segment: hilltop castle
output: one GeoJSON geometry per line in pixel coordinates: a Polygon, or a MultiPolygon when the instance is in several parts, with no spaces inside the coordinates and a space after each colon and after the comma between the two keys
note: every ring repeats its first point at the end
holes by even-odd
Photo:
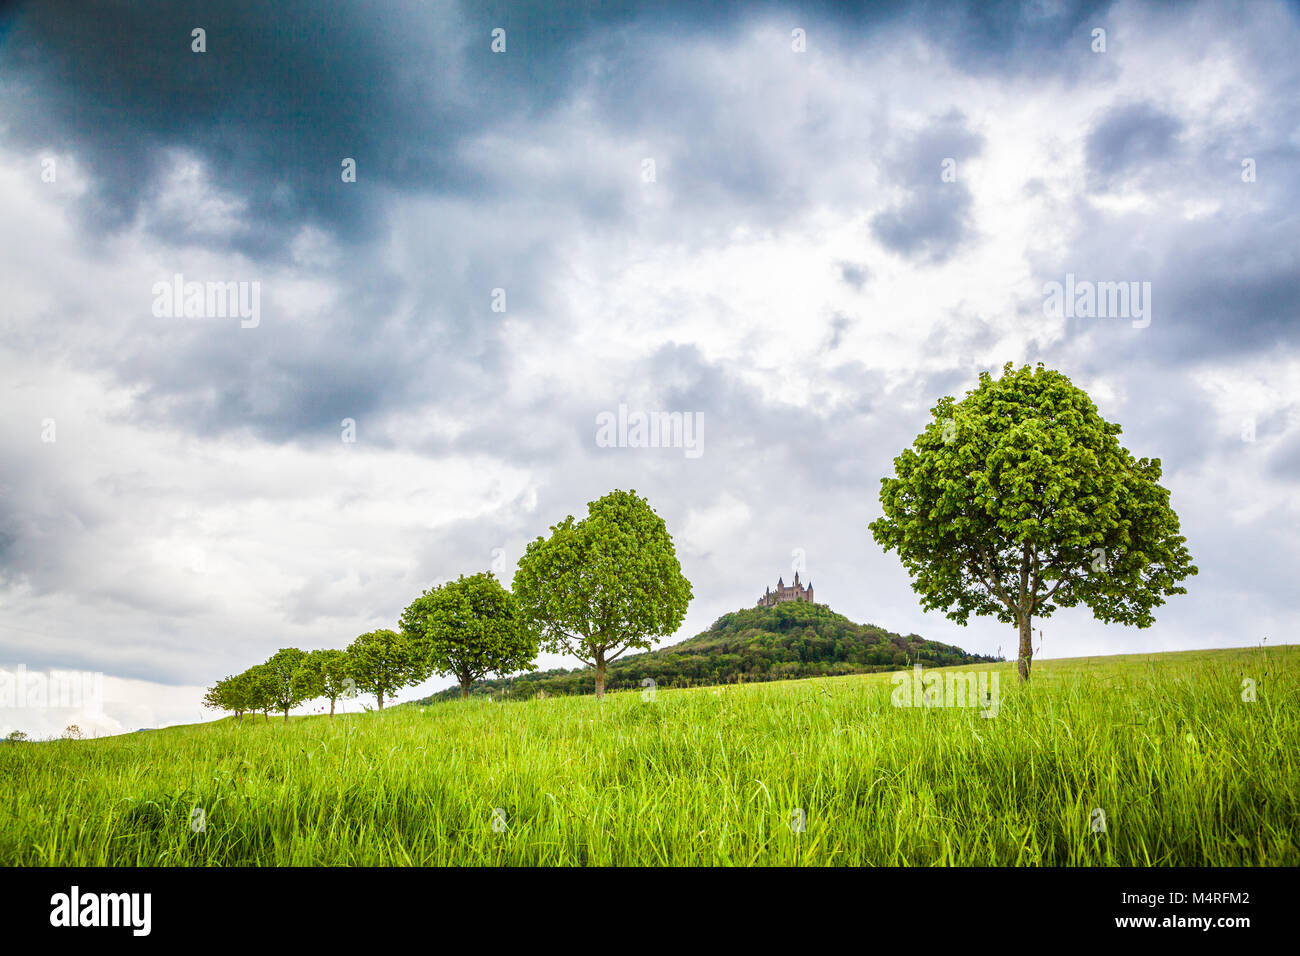
{"type": "Polygon", "coordinates": [[[769,607],[781,603],[792,601],[801,601],[814,602],[813,589],[810,581],[806,587],[801,587],[798,572],[796,571],[793,584],[789,586],[784,585],[783,579],[779,578],[776,590],[765,589],[765,594],[757,602],[757,606],[769,607]]]}

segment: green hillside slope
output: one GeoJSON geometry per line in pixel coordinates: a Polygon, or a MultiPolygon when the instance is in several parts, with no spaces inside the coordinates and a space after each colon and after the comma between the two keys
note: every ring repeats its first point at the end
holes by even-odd
{"type": "MultiPolygon", "coordinates": [[[[768,608],[756,607],[724,614],[707,630],[676,645],[621,658],[609,666],[607,690],[641,688],[645,679],[653,680],[656,687],[682,687],[840,675],[896,669],[918,661],[928,667],[991,661],[995,658],[970,655],[957,647],[923,639],[914,634],[902,636],[873,625],[857,624],[823,604],[791,602],[768,608]]],[[[471,693],[516,698],[594,693],[594,674],[589,668],[546,670],[508,679],[485,680],[473,686],[471,693]]],[[[418,703],[459,696],[455,688],[438,693],[418,703]]]]}
{"type": "Polygon", "coordinates": [[[889,673],[664,691],[649,699],[635,692],[501,703],[483,697],[431,706],[266,720],[245,717],[98,739],[0,745],[0,866],[827,866],[1300,866],[1300,647],[1284,646],[1037,661],[1031,686],[1020,686],[1012,663],[974,665],[999,677],[997,715],[986,719],[976,707],[897,707],[889,673]],[[191,828],[195,807],[205,811],[205,830],[191,828]]]}

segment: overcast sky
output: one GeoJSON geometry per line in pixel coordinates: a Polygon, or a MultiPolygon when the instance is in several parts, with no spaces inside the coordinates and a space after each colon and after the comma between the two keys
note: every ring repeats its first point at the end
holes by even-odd
{"type": "Polygon", "coordinates": [[[360,632],[388,626],[423,588],[459,574],[494,569],[508,582],[526,543],[612,488],[636,489],[665,519],[696,597],[675,642],[756,599],[800,558],[820,601],[853,619],[981,651],[1015,654],[1012,628],[982,619],[964,629],[920,608],[898,561],[871,540],[880,480],[942,395],[962,396],[982,370],[1041,360],[1087,389],[1134,455],[1159,457],[1199,573],[1147,630],[1101,625],[1082,607],[1042,622],[1041,657],[1293,642],[1297,623],[1300,491],[1300,10],[1284,3],[883,5],[850,16],[836,4],[617,4],[536,3],[140,2],[124,4],[29,3],[0,16],[0,669],[99,671],[107,701],[103,715],[0,709],[0,732],[56,733],[72,717],[98,733],[200,720],[202,687],[286,647],[343,647],[360,632]],[[1047,315],[1044,286],[1065,279],[1150,283],[1149,325],[1124,317],[1047,315]],[[700,450],[599,446],[595,419],[620,407],[700,416],[700,450]],[[186,281],[257,284],[257,318],[159,316],[158,287],[179,274],[186,281]]]}

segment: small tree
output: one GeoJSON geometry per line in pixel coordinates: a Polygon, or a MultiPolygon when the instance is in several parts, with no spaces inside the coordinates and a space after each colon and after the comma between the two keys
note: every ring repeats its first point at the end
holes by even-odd
{"type": "Polygon", "coordinates": [[[69,724],[64,730],[62,735],[64,739],[73,740],[79,740],[83,738],[83,733],[78,725],[74,724],[69,724]]]}
{"type": "Polygon", "coordinates": [[[423,654],[432,673],[455,675],[460,685],[462,698],[466,698],[473,683],[490,673],[505,675],[518,670],[534,670],[539,640],[537,633],[526,622],[515,598],[489,573],[479,573],[426,591],[403,612],[400,621],[401,630],[423,654]]]}
{"type": "Polygon", "coordinates": [[[250,668],[237,678],[242,688],[242,698],[249,711],[262,713],[265,720],[269,721],[269,711],[276,703],[274,677],[265,663],[250,668]]]}
{"type": "Polygon", "coordinates": [[[213,686],[207,688],[201,702],[206,709],[223,710],[229,709],[224,702],[224,696],[228,681],[228,677],[217,681],[213,686]]]}
{"type": "Polygon", "coordinates": [[[303,666],[298,672],[299,692],[304,700],[319,697],[326,697],[330,703],[330,717],[334,716],[336,700],[347,693],[349,689],[350,668],[349,657],[346,651],[335,649],[309,651],[303,666]]]}
{"type": "Polygon", "coordinates": [[[13,730],[6,736],[5,740],[10,743],[20,743],[27,742],[29,738],[27,734],[19,730],[13,730]]]}
{"type": "Polygon", "coordinates": [[[287,723],[289,710],[301,704],[305,698],[302,694],[302,682],[297,675],[308,658],[306,652],[296,648],[283,648],[276,652],[264,665],[266,676],[270,683],[270,692],[273,708],[282,712],[287,723]]]}
{"type": "Polygon", "coordinates": [[[385,698],[400,688],[418,683],[429,676],[428,665],[418,648],[407,638],[391,630],[384,629],[359,635],[348,648],[350,675],[359,690],[376,694],[379,710],[383,709],[385,698]]]}
{"type": "Polygon", "coordinates": [[[240,687],[237,683],[237,677],[228,676],[217,681],[212,687],[208,688],[203,698],[203,705],[207,708],[217,710],[227,710],[233,712],[237,718],[242,719],[242,713],[246,706],[240,696],[240,687]]]}
{"type": "Polygon", "coordinates": [[[571,515],[552,528],[550,537],[529,543],[515,575],[513,589],[528,622],[540,630],[545,649],[568,653],[595,669],[596,697],[603,698],[607,665],[631,649],[649,650],[657,639],[673,634],[680,625],[692,596],[690,582],[684,577],[664,522],[636,492],[615,491],[588,505],[588,517],[576,522],[571,515]]]}
{"type": "Polygon", "coordinates": [[[933,422],[894,460],[895,476],[883,478],[880,495],[884,516],[869,525],[877,543],[898,553],[924,608],[944,611],[949,619],[965,626],[970,614],[989,615],[1018,627],[1020,680],[1030,679],[1032,619],[1049,617],[1056,608],[1084,604],[1101,620],[1150,627],[1153,610],[1169,595],[1186,593],[1176,582],[1196,573],[1161,478],[1160,459],[1137,459],[1116,440],[1121,426],[1104,420],[1087,394],[1059,372],[1006,364],[1000,380],[982,372],[979,386],[959,402],[945,396],[932,410],[933,422]]]}
{"type": "Polygon", "coordinates": [[[220,693],[219,699],[224,707],[234,711],[241,723],[244,712],[257,711],[260,696],[265,696],[256,687],[260,676],[253,668],[237,675],[225,679],[225,686],[220,693]]]}

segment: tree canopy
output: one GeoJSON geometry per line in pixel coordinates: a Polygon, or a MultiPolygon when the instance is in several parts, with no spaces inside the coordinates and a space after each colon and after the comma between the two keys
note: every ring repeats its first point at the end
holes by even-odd
{"type": "Polygon", "coordinates": [[[270,687],[270,697],[275,710],[282,711],[287,723],[289,710],[299,705],[307,698],[300,672],[308,658],[307,653],[297,648],[281,648],[263,665],[270,687]]]}
{"type": "Polygon", "coordinates": [[[426,591],[401,614],[400,625],[402,631],[422,653],[432,673],[455,675],[463,697],[467,697],[472,684],[490,673],[505,674],[515,671],[534,669],[539,642],[538,634],[526,621],[516,599],[489,573],[477,573],[426,591]]]}
{"type": "Polygon", "coordinates": [[[336,702],[339,697],[346,696],[354,683],[350,678],[352,668],[350,657],[346,651],[337,649],[321,649],[309,651],[297,675],[298,684],[296,690],[303,700],[319,697],[327,698],[330,703],[330,717],[334,716],[336,702]]]}
{"type": "Polygon", "coordinates": [[[262,713],[265,719],[269,719],[268,712],[275,704],[274,677],[265,662],[252,667],[237,677],[238,686],[237,695],[245,704],[247,710],[262,713]]]}
{"type": "Polygon", "coordinates": [[[513,589],[528,622],[539,630],[546,650],[571,654],[595,669],[596,696],[603,696],[607,664],[631,649],[648,650],[656,640],[675,633],[693,596],[690,583],[683,574],[664,521],[636,492],[616,490],[589,504],[587,517],[577,521],[570,515],[552,528],[549,538],[539,537],[529,544],[514,577],[513,589]]]}
{"type": "Polygon", "coordinates": [[[348,648],[351,671],[350,677],[358,689],[376,694],[379,710],[383,709],[385,698],[389,698],[400,688],[418,683],[430,676],[428,666],[419,648],[407,637],[387,628],[359,635],[348,648]]]}
{"type": "Polygon", "coordinates": [[[1032,655],[1031,620],[1049,617],[1058,607],[1087,606],[1099,620],[1149,627],[1154,621],[1152,612],[1169,595],[1186,593],[1178,582],[1196,573],[1161,477],[1160,459],[1136,458],[1118,442],[1121,426],[1105,421],[1088,395],[1059,371],[1007,364],[998,380],[986,372],[961,402],[944,396],[932,410],[932,422],[894,461],[895,476],[882,479],[880,497],[884,515],[869,526],[877,543],[899,554],[925,609],[943,610],[949,619],[965,625],[971,613],[1018,625],[1020,677],[1028,680],[1032,655]]]}

